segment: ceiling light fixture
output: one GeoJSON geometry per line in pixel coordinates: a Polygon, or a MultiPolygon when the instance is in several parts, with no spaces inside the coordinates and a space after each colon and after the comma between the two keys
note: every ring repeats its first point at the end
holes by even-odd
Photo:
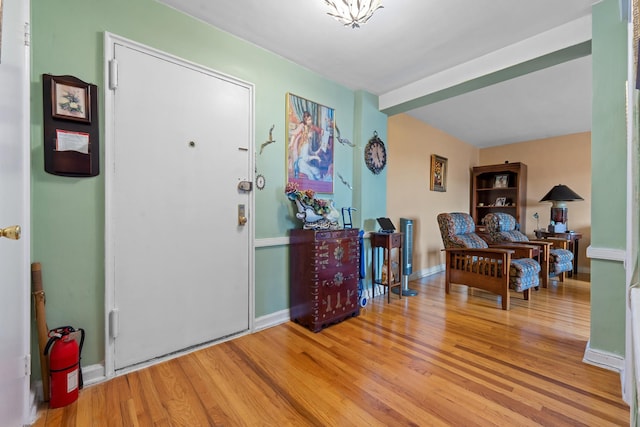
{"type": "Polygon", "coordinates": [[[369,20],[377,9],[382,8],[382,0],[324,0],[330,9],[327,13],[345,26],[350,26],[353,28],[358,28],[369,20]]]}

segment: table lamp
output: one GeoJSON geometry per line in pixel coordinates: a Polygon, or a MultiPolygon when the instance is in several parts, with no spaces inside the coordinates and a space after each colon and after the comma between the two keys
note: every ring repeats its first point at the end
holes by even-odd
{"type": "Polygon", "coordinates": [[[553,225],[549,226],[549,231],[558,232],[566,232],[568,228],[567,226],[568,218],[568,211],[566,203],[572,201],[585,200],[568,187],[565,185],[560,184],[553,187],[539,202],[548,201],[552,202],[550,217],[553,225]]]}

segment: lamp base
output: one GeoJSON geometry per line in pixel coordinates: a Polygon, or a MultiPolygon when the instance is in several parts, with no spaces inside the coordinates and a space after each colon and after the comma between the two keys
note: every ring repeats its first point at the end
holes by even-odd
{"type": "Polygon", "coordinates": [[[560,223],[556,223],[553,225],[549,225],[548,230],[550,231],[548,232],[563,233],[567,231],[567,227],[566,224],[560,223]]]}
{"type": "Polygon", "coordinates": [[[561,223],[566,224],[568,220],[568,210],[566,206],[564,207],[552,207],[551,210],[551,220],[556,223],[561,223]]]}
{"type": "Polygon", "coordinates": [[[568,228],[567,224],[568,220],[568,210],[565,203],[561,202],[554,202],[554,205],[551,209],[550,216],[552,225],[549,226],[549,231],[559,233],[565,232],[568,228]]]}

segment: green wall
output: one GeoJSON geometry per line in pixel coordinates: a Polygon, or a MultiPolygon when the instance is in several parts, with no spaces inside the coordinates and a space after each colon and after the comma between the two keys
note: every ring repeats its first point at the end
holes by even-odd
{"type": "MultiPolygon", "coordinates": [[[[598,160],[594,161],[592,173],[592,204],[591,208],[592,226],[591,245],[596,248],[625,249],[626,241],[626,156],[625,83],[627,76],[627,32],[626,23],[620,20],[619,2],[615,0],[605,0],[593,6],[592,36],[593,84],[592,158],[598,160]]],[[[591,324],[590,347],[623,356],[625,349],[625,271],[621,262],[591,259],[591,324]]]]}
{"type": "Polygon", "coordinates": [[[361,142],[357,150],[357,154],[354,160],[354,170],[358,172],[355,176],[361,178],[354,184],[357,211],[355,217],[362,228],[368,231],[374,231],[379,228],[375,219],[386,212],[380,212],[379,208],[381,201],[386,207],[387,180],[387,168],[383,169],[378,175],[371,173],[364,163],[364,147],[369,140],[374,137],[374,132],[377,132],[379,138],[388,146],[386,123],[387,116],[379,111],[377,98],[367,93],[359,92],[356,97],[357,117],[364,117],[355,133],[361,142]],[[380,125],[384,120],[384,126],[380,125]]]}
{"type": "MultiPolygon", "coordinates": [[[[357,93],[251,44],[242,41],[152,0],[33,0],[32,5],[32,76],[31,80],[32,100],[32,261],[42,262],[44,285],[47,297],[47,319],[50,327],[70,324],[85,329],[87,333],[83,354],[83,366],[101,363],[104,358],[105,221],[104,138],[103,36],[107,31],[255,84],[255,119],[256,171],[266,177],[266,189],[255,192],[256,206],[256,239],[284,238],[289,229],[301,227],[293,215],[293,204],[284,196],[285,166],[285,96],[290,92],[335,109],[337,122],[342,135],[358,145],[355,149],[338,143],[335,152],[335,170],[352,183],[361,181],[360,170],[362,143],[356,135],[371,133],[371,127],[386,137],[386,116],[377,111],[377,99],[367,94],[357,93]],[[45,173],[42,140],[42,73],[57,75],[72,75],[99,86],[101,157],[101,174],[93,178],[76,178],[60,177],[45,173]],[[275,143],[268,146],[259,154],[260,144],[266,140],[273,124],[275,143]]],[[[288,309],[287,244],[258,246],[255,259],[256,318],[288,309]]],[[[349,189],[336,178],[333,197],[337,207],[354,206],[365,191],[371,217],[385,214],[386,191],[372,192],[361,186],[356,192],[349,189]]],[[[33,367],[34,377],[38,377],[39,367],[33,367]]]]}

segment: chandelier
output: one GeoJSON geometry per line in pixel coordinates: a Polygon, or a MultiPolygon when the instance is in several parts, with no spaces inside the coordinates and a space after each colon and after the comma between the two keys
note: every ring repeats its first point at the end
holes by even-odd
{"type": "Polygon", "coordinates": [[[353,28],[359,28],[361,24],[365,24],[372,16],[376,10],[383,7],[381,4],[382,0],[324,0],[330,9],[327,14],[331,16],[346,26],[350,26],[353,28]]]}

